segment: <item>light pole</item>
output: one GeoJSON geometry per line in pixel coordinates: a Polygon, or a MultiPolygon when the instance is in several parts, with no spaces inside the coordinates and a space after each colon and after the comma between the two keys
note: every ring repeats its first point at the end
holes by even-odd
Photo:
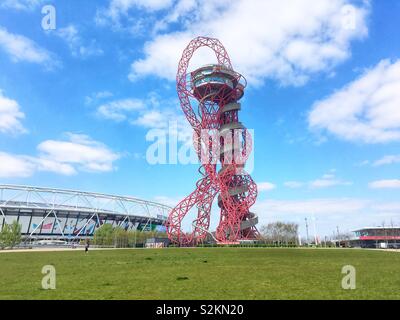
{"type": "Polygon", "coordinates": [[[393,243],[393,248],[395,249],[397,248],[396,241],[397,243],[396,238],[396,233],[394,228],[393,219],[391,219],[391,226],[392,238],[394,242],[393,243]]]}
{"type": "Polygon", "coordinates": [[[135,247],[136,249],[137,239],[137,228],[136,226],[135,233],[135,247]]]}
{"type": "Polygon", "coordinates": [[[385,239],[386,249],[388,249],[388,239],[387,230],[385,226],[385,223],[383,223],[384,232],[385,236],[385,239]]]}
{"type": "Polygon", "coordinates": [[[338,245],[340,248],[340,237],[339,228],[337,225],[337,231],[338,245]]]}
{"type": "Polygon", "coordinates": [[[316,227],[316,219],[314,215],[312,218],[313,222],[314,236],[314,241],[317,246],[318,244],[317,234],[316,227]]]}
{"type": "Polygon", "coordinates": [[[307,246],[309,243],[309,238],[308,225],[308,221],[306,217],[305,220],[306,228],[306,232],[307,246]]]}

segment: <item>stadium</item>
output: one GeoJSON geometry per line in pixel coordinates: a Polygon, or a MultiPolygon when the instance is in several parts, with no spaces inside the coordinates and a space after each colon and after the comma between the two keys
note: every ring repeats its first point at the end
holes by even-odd
{"type": "Polygon", "coordinates": [[[30,241],[48,239],[70,241],[92,238],[97,228],[106,223],[129,230],[150,231],[165,231],[165,224],[168,212],[171,208],[162,204],[131,197],[110,195],[105,194],[28,186],[0,185],[0,231],[5,223],[10,224],[16,220],[21,226],[21,233],[24,241],[30,241]]]}

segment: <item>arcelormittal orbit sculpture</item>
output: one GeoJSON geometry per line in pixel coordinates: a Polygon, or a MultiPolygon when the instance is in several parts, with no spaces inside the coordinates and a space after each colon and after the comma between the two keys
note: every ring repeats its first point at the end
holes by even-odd
{"type": "Polygon", "coordinates": [[[228,54],[219,40],[206,37],[197,37],[191,41],[184,51],[180,60],[177,75],[177,90],[182,109],[194,131],[194,146],[202,165],[199,170],[202,177],[196,184],[196,190],[179,203],[170,213],[167,224],[167,232],[171,241],[182,246],[195,245],[205,239],[209,230],[211,209],[213,201],[217,197],[220,210],[220,221],[215,234],[216,240],[221,243],[236,243],[240,240],[257,239],[258,232],[255,226],[258,221],[257,216],[249,211],[250,207],[255,203],[257,195],[257,187],[251,177],[244,170],[245,163],[248,158],[252,148],[251,135],[239,120],[238,115],[242,105],[238,101],[242,98],[246,84],[244,77],[233,70],[228,54]],[[187,71],[189,63],[195,51],[202,47],[207,47],[214,51],[217,59],[217,64],[207,65],[189,73],[187,71]],[[194,230],[190,233],[185,233],[182,229],[182,221],[191,209],[197,210],[197,217],[192,224],[194,230]]]}

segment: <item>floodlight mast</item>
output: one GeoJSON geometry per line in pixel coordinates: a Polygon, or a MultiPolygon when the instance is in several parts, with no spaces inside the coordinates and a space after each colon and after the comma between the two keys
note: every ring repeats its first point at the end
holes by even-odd
{"type": "Polygon", "coordinates": [[[249,211],[250,207],[255,203],[257,196],[257,186],[249,174],[244,171],[244,167],[252,149],[252,141],[250,133],[239,120],[238,113],[241,108],[239,101],[243,97],[246,81],[244,77],[233,70],[231,62],[227,52],[218,39],[203,37],[197,37],[191,41],[184,51],[180,60],[177,75],[177,91],[182,110],[194,131],[193,142],[201,164],[199,171],[203,177],[196,183],[196,189],[184,199],[170,212],[167,223],[167,232],[171,241],[181,246],[188,246],[195,245],[205,240],[210,226],[210,215],[213,201],[217,197],[220,210],[220,221],[216,231],[215,237],[219,243],[237,243],[241,240],[252,240],[258,238],[258,232],[255,226],[258,222],[257,216],[249,211]],[[195,51],[202,47],[207,47],[214,51],[217,59],[217,64],[208,65],[200,68],[188,74],[189,63],[195,51]],[[193,222],[193,232],[185,233],[182,229],[182,221],[191,209],[197,209],[197,217],[193,222]],[[193,108],[193,104],[197,104],[197,109],[193,108]]]}

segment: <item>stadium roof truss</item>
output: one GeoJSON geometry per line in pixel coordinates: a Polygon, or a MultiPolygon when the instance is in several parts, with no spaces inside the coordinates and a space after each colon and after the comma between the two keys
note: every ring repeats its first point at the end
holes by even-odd
{"type": "Polygon", "coordinates": [[[58,214],[62,212],[76,213],[79,214],[83,213],[90,217],[74,238],[78,238],[89,222],[95,220],[97,228],[106,222],[101,220],[99,215],[112,215],[124,217],[120,223],[129,222],[134,218],[147,219],[147,223],[156,220],[165,223],[170,207],[156,202],[148,201],[132,197],[111,195],[79,191],[48,188],[30,186],[8,185],[0,185],[0,215],[7,221],[6,210],[18,210],[18,212],[29,210],[38,210],[44,212],[43,217],[33,230],[29,232],[28,239],[36,232],[49,217],[54,217],[62,236],[65,236],[63,230],[60,225],[58,214]]]}

